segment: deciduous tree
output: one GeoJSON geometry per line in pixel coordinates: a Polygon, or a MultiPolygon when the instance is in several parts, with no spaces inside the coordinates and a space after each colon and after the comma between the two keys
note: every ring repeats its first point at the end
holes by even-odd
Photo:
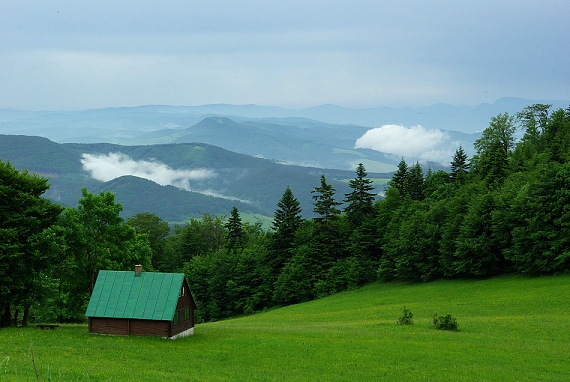
{"type": "Polygon", "coordinates": [[[42,241],[40,237],[42,232],[54,224],[62,208],[46,199],[41,197],[49,187],[48,180],[38,175],[29,173],[25,170],[16,170],[11,164],[0,161],[0,326],[6,326],[11,324],[11,308],[18,304],[24,308],[24,324],[27,320],[27,314],[31,305],[35,300],[41,284],[38,280],[45,271],[49,268],[50,260],[41,245],[42,241]]]}

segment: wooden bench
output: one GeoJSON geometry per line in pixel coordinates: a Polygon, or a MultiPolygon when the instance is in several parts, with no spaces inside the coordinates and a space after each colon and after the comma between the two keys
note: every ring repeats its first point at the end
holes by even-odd
{"type": "Polygon", "coordinates": [[[54,330],[56,328],[60,326],[57,324],[37,324],[37,328],[38,327],[43,330],[45,328],[49,328],[50,330],[54,330]]]}

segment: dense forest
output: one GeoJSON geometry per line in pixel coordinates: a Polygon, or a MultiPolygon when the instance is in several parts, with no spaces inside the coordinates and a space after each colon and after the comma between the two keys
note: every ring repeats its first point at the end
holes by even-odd
{"type": "Polygon", "coordinates": [[[425,282],[441,278],[479,278],[509,273],[537,275],[567,272],[570,268],[570,108],[554,110],[548,105],[534,104],[513,115],[505,113],[494,117],[475,144],[475,155],[469,158],[461,146],[450,160],[450,171],[423,171],[419,163],[408,164],[403,158],[380,199],[363,165],[357,166],[355,178],[349,181],[350,192],[339,196],[323,174],[312,192],[314,219],[303,219],[299,201],[288,186],[277,204],[271,229],[266,231],[258,224],[243,223],[235,206],[226,217],[207,215],[172,228],[158,216],[150,213],[138,214],[124,221],[119,215],[121,208],[110,191],[92,195],[84,187],[77,208],[63,208],[41,197],[49,185],[46,179],[14,168],[10,163],[0,162],[0,301],[1,326],[6,326],[18,321],[20,312],[23,325],[30,320],[80,322],[99,269],[131,270],[135,263],[141,263],[146,271],[185,272],[198,306],[199,319],[209,321],[315,299],[376,280],[425,282]]]}

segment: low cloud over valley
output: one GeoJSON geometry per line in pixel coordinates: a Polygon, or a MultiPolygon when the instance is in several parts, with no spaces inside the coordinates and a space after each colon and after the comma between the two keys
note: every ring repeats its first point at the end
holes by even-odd
{"type": "Polygon", "coordinates": [[[182,170],[175,170],[160,162],[153,160],[149,161],[145,160],[141,160],[137,161],[122,153],[110,153],[108,154],[95,155],[89,154],[83,154],[81,161],[84,170],[89,172],[93,178],[101,181],[106,182],[119,177],[129,175],[147,179],[164,186],[169,185],[177,187],[188,191],[192,191],[191,182],[208,179],[217,176],[214,171],[206,169],[182,170]]]}
{"type": "Polygon", "coordinates": [[[408,160],[415,159],[422,161],[431,161],[441,163],[449,163],[452,159],[455,150],[459,147],[460,143],[452,140],[447,133],[439,130],[427,130],[420,126],[415,126],[408,128],[401,125],[396,125],[391,124],[368,130],[364,135],[356,140],[355,144],[355,148],[359,148],[370,149],[397,156],[403,157],[408,160]]]}

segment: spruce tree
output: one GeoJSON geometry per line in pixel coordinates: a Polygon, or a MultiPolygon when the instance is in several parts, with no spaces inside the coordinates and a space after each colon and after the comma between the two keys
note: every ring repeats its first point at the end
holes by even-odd
{"type": "Polygon", "coordinates": [[[318,266],[323,272],[336,259],[341,257],[342,249],[339,243],[339,227],[338,223],[340,216],[340,211],[336,207],[341,204],[334,199],[335,190],[331,185],[327,183],[324,175],[321,175],[321,186],[316,188],[312,191],[314,202],[314,211],[318,216],[314,218],[315,224],[313,234],[309,245],[312,258],[318,266]]]}
{"type": "Polygon", "coordinates": [[[243,234],[243,230],[241,218],[238,209],[234,206],[232,209],[229,219],[225,226],[228,230],[227,239],[227,246],[228,252],[231,252],[242,246],[243,234]]]}
{"type": "Polygon", "coordinates": [[[272,239],[272,249],[270,256],[269,262],[274,273],[277,274],[291,256],[290,252],[294,245],[295,234],[303,222],[301,211],[300,203],[295,197],[289,186],[287,186],[286,190],[277,205],[278,207],[274,214],[274,219],[272,223],[272,228],[274,232],[272,239]]]}
{"type": "Polygon", "coordinates": [[[423,171],[418,161],[416,164],[409,169],[406,179],[407,181],[407,194],[409,194],[412,200],[416,200],[420,201],[424,199],[425,183],[423,175],[423,171]]]}
{"type": "Polygon", "coordinates": [[[364,218],[372,214],[375,194],[371,191],[375,190],[370,179],[367,179],[367,173],[364,166],[361,162],[356,169],[356,178],[349,181],[349,186],[353,191],[345,195],[346,197],[345,202],[348,204],[344,211],[350,223],[354,226],[360,225],[364,218]]]}
{"type": "Polygon", "coordinates": [[[404,199],[408,191],[408,186],[407,182],[408,176],[408,166],[404,158],[402,158],[398,165],[398,170],[394,174],[389,182],[389,186],[394,188],[398,190],[401,199],[404,199]]]}
{"type": "Polygon", "coordinates": [[[451,181],[460,184],[464,182],[466,174],[469,170],[470,166],[468,162],[468,157],[461,145],[456,151],[453,157],[451,164],[451,172],[450,177],[451,181]]]}
{"type": "Polygon", "coordinates": [[[336,191],[331,185],[327,183],[324,173],[321,177],[321,183],[320,187],[316,187],[310,192],[314,194],[312,197],[315,201],[313,211],[319,216],[314,219],[318,222],[322,223],[328,227],[331,221],[337,219],[340,214],[340,210],[336,208],[342,203],[335,201],[334,196],[336,191]]]}

